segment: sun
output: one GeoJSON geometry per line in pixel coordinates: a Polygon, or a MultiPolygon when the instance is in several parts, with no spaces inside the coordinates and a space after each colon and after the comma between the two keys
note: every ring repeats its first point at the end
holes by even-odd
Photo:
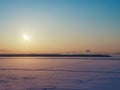
{"type": "Polygon", "coordinates": [[[23,36],[24,40],[29,41],[30,39],[30,38],[28,34],[24,34],[23,36]]]}

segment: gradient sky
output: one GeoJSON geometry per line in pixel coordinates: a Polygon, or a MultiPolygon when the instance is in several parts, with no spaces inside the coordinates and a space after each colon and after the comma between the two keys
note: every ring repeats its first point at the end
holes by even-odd
{"type": "Polygon", "coordinates": [[[72,52],[74,51],[79,52],[83,52],[87,49],[89,49],[93,52],[102,53],[107,53],[120,52],[120,0],[0,0],[0,53],[55,53],[72,52]],[[30,36],[30,40],[26,42],[23,38],[23,34],[27,34],[30,36]]]}

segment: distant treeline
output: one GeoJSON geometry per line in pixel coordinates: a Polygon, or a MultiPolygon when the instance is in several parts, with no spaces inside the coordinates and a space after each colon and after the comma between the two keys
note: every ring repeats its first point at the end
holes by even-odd
{"type": "Polygon", "coordinates": [[[0,57],[112,57],[110,55],[98,54],[0,54],[0,57]]]}

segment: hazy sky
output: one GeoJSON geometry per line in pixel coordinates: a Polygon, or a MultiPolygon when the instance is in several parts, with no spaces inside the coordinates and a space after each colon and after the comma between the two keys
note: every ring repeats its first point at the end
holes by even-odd
{"type": "Polygon", "coordinates": [[[89,49],[93,52],[105,53],[107,52],[111,53],[112,52],[120,52],[120,0],[0,0],[0,53],[49,53],[70,52],[76,51],[79,52],[83,52],[87,49],[89,49]],[[23,35],[28,35],[29,40],[25,40],[25,38],[23,38],[23,35]]]}

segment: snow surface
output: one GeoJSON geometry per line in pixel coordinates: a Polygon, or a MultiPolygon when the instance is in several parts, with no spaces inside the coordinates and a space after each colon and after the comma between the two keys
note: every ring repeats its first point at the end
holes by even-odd
{"type": "Polygon", "coordinates": [[[120,59],[119,57],[93,58],[68,58],[70,57],[64,58],[43,58],[45,57],[39,58],[31,58],[28,57],[24,58],[0,58],[0,90],[120,90],[120,59]]]}

